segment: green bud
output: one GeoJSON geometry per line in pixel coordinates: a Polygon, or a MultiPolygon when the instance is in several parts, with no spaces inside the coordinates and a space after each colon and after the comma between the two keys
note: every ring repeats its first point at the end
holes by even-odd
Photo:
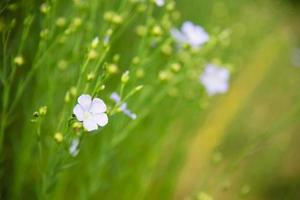
{"type": "Polygon", "coordinates": [[[40,7],[40,11],[45,14],[49,12],[50,8],[50,7],[47,3],[43,3],[40,7]]]}
{"type": "Polygon", "coordinates": [[[136,34],[141,37],[145,36],[147,34],[147,30],[146,26],[140,25],[136,27],[136,34]]]}
{"type": "Polygon", "coordinates": [[[91,45],[92,48],[96,48],[98,46],[99,42],[99,38],[97,37],[95,37],[92,42],[91,45]]]}
{"type": "Polygon", "coordinates": [[[117,63],[118,61],[119,63],[120,55],[119,54],[115,54],[113,57],[113,62],[117,63]]]}
{"type": "Polygon", "coordinates": [[[124,72],[121,77],[121,82],[123,83],[127,83],[129,79],[129,71],[128,70],[124,72]]]}
{"type": "Polygon", "coordinates": [[[87,77],[87,81],[90,81],[95,79],[95,74],[92,72],[88,74],[87,77]]]}
{"type": "Polygon", "coordinates": [[[182,66],[178,63],[174,63],[172,64],[171,65],[171,69],[175,72],[176,72],[180,71],[181,67],[182,66]]]}
{"type": "Polygon", "coordinates": [[[136,92],[137,92],[143,89],[144,85],[140,85],[134,88],[135,93],[136,92]]]}
{"type": "Polygon", "coordinates": [[[116,74],[118,71],[118,66],[115,64],[108,64],[107,66],[107,70],[109,74],[116,74]]]}
{"type": "Polygon", "coordinates": [[[152,34],[155,36],[161,36],[163,34],[163,30],[162,29],[159,25],[155,25],[152,29],[152,34]]]}
{"type": "Polygon", "coordinates": [[[56,24],[58,27],[64,27],[66,24],[66,18],[62,17],[59,17],[58,19],[57,17],[56,24]]]}
{"type": "Polygon", "coordinates": [[[16,56],[14,59],[14,63],[19,66],[23,65],[24,63],[24,59],[22,55],[18,55],[20,56],[16,56]]]}
{"type": "Polygon", "coordinates": [[[47,106],[43,106],[41,107],[40,107],[38,111],[40,116],[42,116],[46,115],[48,108],[47,110],[47,106]]]}

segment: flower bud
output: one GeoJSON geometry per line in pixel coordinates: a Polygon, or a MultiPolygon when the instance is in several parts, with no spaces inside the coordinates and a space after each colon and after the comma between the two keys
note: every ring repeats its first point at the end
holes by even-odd
{"type": "Polygon", "coordinates": [[[142,78],[144,75],[144,70],[142,68],[138,68],[136,72],[137,79],[138,78],[142,78]]]}
{"type": "Polygon", "coordinates": [[[171,79],[172,78],[172,74],[168,71],[164,70],[162,71],[160,71],[158,77],[161,81],[167,81],[171,79]]]}
{"type": "Polygon", "coordinates": [[[132,64],[135,64],[136,65],[140,63],[140,58],[136,56],[136,58],[135,56],[132,60],[132,64]]]}
{"type": "Polygon", "coordinates": [[[98,55],[97,52],[93,49],[91,49],[88,54],[88,59],[94,60],[94,58],[95,60],[98,55]]]}
{"type": "Polygon", "coordinates": [[[59,27],[64,27],[66,24],[66,18],[62,17],[59,17],[56,21],[56,25],[59,27]]]}
{"type": "Polygon", "coordinates": [[[66,60],[59,60],[58,64],[58,68],[61,70],[65,70],[67,68],[68,64],[66,60]]]}
{"type": "Polygon", "coordinates": [[[129,79],[129,71],[128,70],[124,72],[121,77],[121,82],[123,83],[127,83],[129,79]]]}
{"type": "Polygon", "coordinates": [[[161,49],[162,53],[166,55],[166,56],[170,56],[172,54],[172,50],[173,50],[171,45],[169,44],[164,44],[161,49]]]}
{"type": "Polygon", "coordinates": [[[49,12],[50,8],[50,7],[47,3],[43,3],[40,7],[40,11],[45,14],[49,12]]]}
{"type": "Polygon", "coordinates": [[[117,24],[121,24],[123,21],[123,17],[121,15],[115,14],[114,13],[112,20],[113,23],[117,24]]]}
{"type": "Polygon", "coordinates": [[[147,33],[147,28],[144,26],[140,25],[136,27],[136,34],[141,37],[145,36],[147,33]]]}
{"type": "Polygon", "coordinates": [[[95,74],[92,72],[88,74],[87,77],[87,81],[91,81],[91,80],[95,79],[95,74]]]}
{"type": "Polygon", "coordinates": [[[112,21],[114,14],[112,11],[108,11],[104,13],[103,17],[105,21],[110,21],[108,22],[112,21]]]}
{"type": "Polygon", "coordinates": [[[178,72],[181,68],[181,65],[178,63],[173,63],[172,65],[171,63],[171,68],[174,72],[178,72]]]}
{"type": "Polygon", "coordinates": [[[47,106],[43,106],[39,108],[38,112],[40,116],[45,116],[47,112],[48,108],[47,110],[47,106]]]}
{"type": "Polygon", "coordinates": [[[117,63],[119,61],[120,57],[120,55],[119,54],[115,54],[113,57],[113,62],[117,63]]]}
{"type": "Polygon", "coordinates": [[[62,142],[64,138],[61,132],[57,132],[54,134],[54,138],[57,143],[61,143],[62,142]]]}
{"type": "Polygon", "coordinates": [[[66,93],[64,99],[64,100],[66,103],[70,102],[70,95],[69,91],[67,92],[66,93]]]}
{"type": "Polygon", "coordinates": [[[108,73],[111,74],[116,74],[118,71],[118,66],[115,64],[108,64],[107,69],[108,73]]]}
{"type": "Polygon", "coordinates": [[[77,27],[81,26],[82,22],[82,19],[80,17],[76,17],[75,19],[74,17],[73,24],[76,28],[77,27]]]}
{"type": "Polygon", "coordinates": [[[47,29],[43,29],[42,31],[41,29],[40,36],[42,39],[47,39],[49,34],[49,30],[47,29]]]}
{"type": "Polygon", "coordinates": [[[134,88],[135,93],[136,92],[141,91],[139,90],[143,89],[144,85],[140,85],[134,88]]]}
{"type": "Polygon", "coordinates": [[[162,29],[159,25],[155,25],[152,29],[152,33],[154,36],[158,36],[157,37],[162,35],[163,33],[162,29]]]}
{"type": "Polygon", "coordinates": [[[91,45],[92,48],[96,48],[98,46],[99,42],[99,38],[97,37],[95,37],[92,42],[91,45]]]}
{"type": "Polygon", "coordinates": [[[14,59],[14,63],[19,66],[23,65],[24,64],[24,60],[23,56],[19,55],[20,56],[16,56],[14,59]]]}

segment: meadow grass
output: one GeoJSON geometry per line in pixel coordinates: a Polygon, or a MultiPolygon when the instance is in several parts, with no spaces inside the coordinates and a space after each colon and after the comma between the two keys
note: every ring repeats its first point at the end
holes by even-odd
{"type": "MultiPolygon", "coordinates": [[[[40,2],[26,0],[20,1],[4,1],[0,3],[1,63],[1,118],[0,141],[1,169],[1,198],[8,199],[191,199],[208,200],[213,196],[217,199],[234,199],[248,195],[250,190],[257,190],[256,198],[269,182],[259,179],[260,187],[251,187],[258,181],[242,175],[243,169],[236,167],[246,159],[263,177],[265,171],[258,169],[264,165],[271,167],[281,162],[276,156],[281,158],[285,155],[275,145],[265,157],[271,160],[260,165],[260,161],[247,157],[271,140],[288,148],[289,140],[282,136],[289,128],[299,130],[299,93],[295,87],[299,82],[297,68],[279,68],[275,61],[289,66],[288,53],[294,46],[292,32],[286,30],[289,6],[281,2],[282,10],[268,1],[215,1],[166,1],[162,7],[156,1],[128,0],[73,0],[56,0],[40,2]],[[247,106],[259,106],[261,102],[255,102],[255,94],[260,87],[273,88],[271,84],[277,75],[285,73],[287,80],[292,73],[289,86],[284,82],[277,83],[288,93],[277,94],[277,90],[270,90],[270,96],[286,106],[287,111],[277,108],[278,118],[273,118],[272,110],[266,111],[267,115],[260,118],[270,124],[239,129],[239,119],[248,120],[245,113],[252,111],[247,106]],[[108,116],[108,124],[96,126],[97,130],[91,131],[74,109],[83,94],[103,100],[107,109],[101,113],[108,116]],[[210,38],[197,48],[193,45],[199,42],[187,33],[188,41],[182,42],[172,34],[172,30],[179,29],[186,20],[202,26],[210,38]],[[208,62],[230,74],[228,86],[228,90],[216,91],[223,94],[216,95],[213,86],[205,85],[202,77],[206,75],[208,62]],[[214,176],[214,169],[211,165],[211,156],[217,163],[221,161],[218,176],[214,176]],[[238,150],[231,146],[232,138],[243,144],[238,150]],[[230,193],[224,194],[223,190],[224,185],[233,187],[230,193]],[[113,93],[119,96],[119,101],[111,97],[113,93]],[[249,142],[244,144],[243,139],[250,137],[249,142]],[[251,138],[251,130],[258,133],[251,138]],[[280,95],[288,97],[281,101],[280,95]],[[273,73],[269,81],[264,81],[273,73]],[[227,161],[221,160],[228,155],[227,161]]],[[[256,114],[251,121],[256,122],[262,115],[256,114]]],[[[85,111],[84,118],[96,114],[85,111]]],[[[289,194],[292,198],[299,194],[293,190],[289,194]]],[[[189,27],[199,34],[199,27],[189,27]]],[[[258,112],[265,113],[263,107],[258,112]]]]}

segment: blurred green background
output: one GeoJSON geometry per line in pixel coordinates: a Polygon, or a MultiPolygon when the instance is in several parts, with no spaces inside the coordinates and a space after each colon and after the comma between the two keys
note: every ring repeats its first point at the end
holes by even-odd
{"type": "MultiPolygon", "coordinates": [[[[233,70],[229,94],[205,99],[199,99],[200,102],[188,102],[180,97],[160,101],[159,105],[151,104],[152,114],[142,119],[138,124],[128,128],[129,135],[110,152],[111,138],[128,122],[118,116],[106,132],[86,139],[77,163],[61,174],[52,195],[48,199],[177,199],[224,200],[245,199],[296,200],[300,198],[300,67],[291,61],[296,48],[300,48],[300,11],[298,1],[269,0],[217,0],[213,1],[197,0],[176,0],[176,7],[181,13],[182,21],[189,20],[204,27],[211,34],[226,30],[231,34],[222,45],[222,49],[210,51],[205,59],[230,64],[233,70]],[[203,112],[194,109],[199,103],[203,112]],[[178,111],[185,110],[185,115],[178,115],[178,111]],[[159,118],[164,109],[164,119],[159,118]]],[[[51,70],[51,56],[56,57],[61,55],[50,55],[47,68],[39,71],[31,84],[32,90],[25,94],[24,100],[18,107],[16,118],[20,126],[9,126],[4,144],[6,155],[1,164],[4,168],[1,183],[1,191],[3,199],[38,199],[35,189],[32,185],[39,184],[38,169],[34,165],[36,160],[30,156],[35,150],[33,136],[28,136],[33,125],[28,125],[23,119],[28,119],[34,109],[45,102],[51,102],[54,96],[63,96],[77,70],[72,69],[66,74],[55,73],[58,84],[49,86],[53,77],[44,78],[45,70],[51,70]],[[29,102],[33,102],[30,107],[25,107],[29,102]],[[64,89],[57,93],[59,87],[64,89]],[[43,94],[46,87],[49,91],[43,94]]],[[[120,51],[123,58],[119,64],[124,66],[133,55],[134,51],[128,51],[128,47],[135,46],[130,26],[121,38],[114,41],[110,58],[120,51]]],[[[37,48],[36,39],[41,28],[40,24],[36,22],[25,53],[27,58],[31,58],[37,48]]],[[[84,37],[77,36],[76,40],[63,51],[66,57],[73,52],[80,54],[80,43],[84,37]]],[[[22,1],[23,5],[29,4],[28,9],[37,10],[42,1],[22,1]]],[[[59,1],[62,9],[56,12],[67,13],[69,1],[59,1]]],[[[56,121],[52,120],[45,128],[45,132],[50,132],[56,121]]],[[[118,6],[118,1],[106,1],[106,7],[118,6]]],[[[77,66],[80,58],[71,59],[71,65],[77,66]]],[[[26,10],[21,10],[14,15],[20,18],[26,10]]],[[[53,106],[55,111],[61,109],[58,103],[53,106]]],[[[98,21],[96,16],[93,24],[98,25],[98,21]]],[[[54,118],[56,113],[50,111],[50,115],[54,118]]],[[[104,8],[98,12],[103,15],[104,8]]],[[[117,80],[112,78],[113,85],[117,80]]],[[[15,40],[11,45],[17,45],[15,40]]],[[[134,108],[144,107],[141,105],[134,108]]]]}

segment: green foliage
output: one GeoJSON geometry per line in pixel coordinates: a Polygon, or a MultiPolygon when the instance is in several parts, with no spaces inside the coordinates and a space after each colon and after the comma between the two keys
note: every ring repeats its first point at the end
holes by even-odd
{"type": "MultiPolygon", "coordinates": [[[[188,147],[188,141],[197,131],[206,111],[215,104],[215,98],[208,95],[204,86],[199,83],[199,76],[204,72],[207,62],[222,66],[232,74],[233,80],[242,71],[246,58],[275,30],[281,27],[280,14],[273,18],[270,4],[262,3],[267,12],[256,12],[257,5],[248,1],[209,2],[190,0],[190,5],[185,1],[166,0],[165,5],[159,8],[154,1],[132,0],[52,0],[41,2],[24,0],[15,2],[5,1],[0,3],[1,65],[0,73],[1,119],[0,142],[1,168],[1,197],[7,199],[172,199],[176,188],[179,172],[184,162],[184,153],[188,147]],[[102,99],[107,106],[108,124],[91,133],[86,130],[73,113],[78,97],[84,93],[102,99]],[[182,22],[189,20],[203,25],[211,39],[200,48],[195,48],[187,44],[181,45],[169,34],[172,28],[181,26],[182,22]],[[70,147],[75,140],[79,140],[78,155],[70,155],[70,147]],[[121,107],[126,103],[129,110],[137,115],[136,119],[129,118],[121,107]],[[120,96],[120,102],[116,102],[109,97],[115,92],[120,96]]],[[[230,157],[233,151],[230,140],[241,137],[233,130],[218,147],[234,163],[241,158],[230,157]]],[[[241,190],[242,196],[253,192],[246,183],[241,190]]],[[[212,199],[211,195],[201,191],[196,199],[212,199]]],[[[279,46],[286,49],[288,41],[281,39],[279,46]]],[[[223,160],[222,153],[215,157],[217,163],[223,160]]],[[[243,146],[248,142],[240,138],[238,145],[243,146]]],[[[248,145],[252,151],[258,139],[248,145]]],[[[249,150],[244,148],[242,156],[249,150]]]]}

